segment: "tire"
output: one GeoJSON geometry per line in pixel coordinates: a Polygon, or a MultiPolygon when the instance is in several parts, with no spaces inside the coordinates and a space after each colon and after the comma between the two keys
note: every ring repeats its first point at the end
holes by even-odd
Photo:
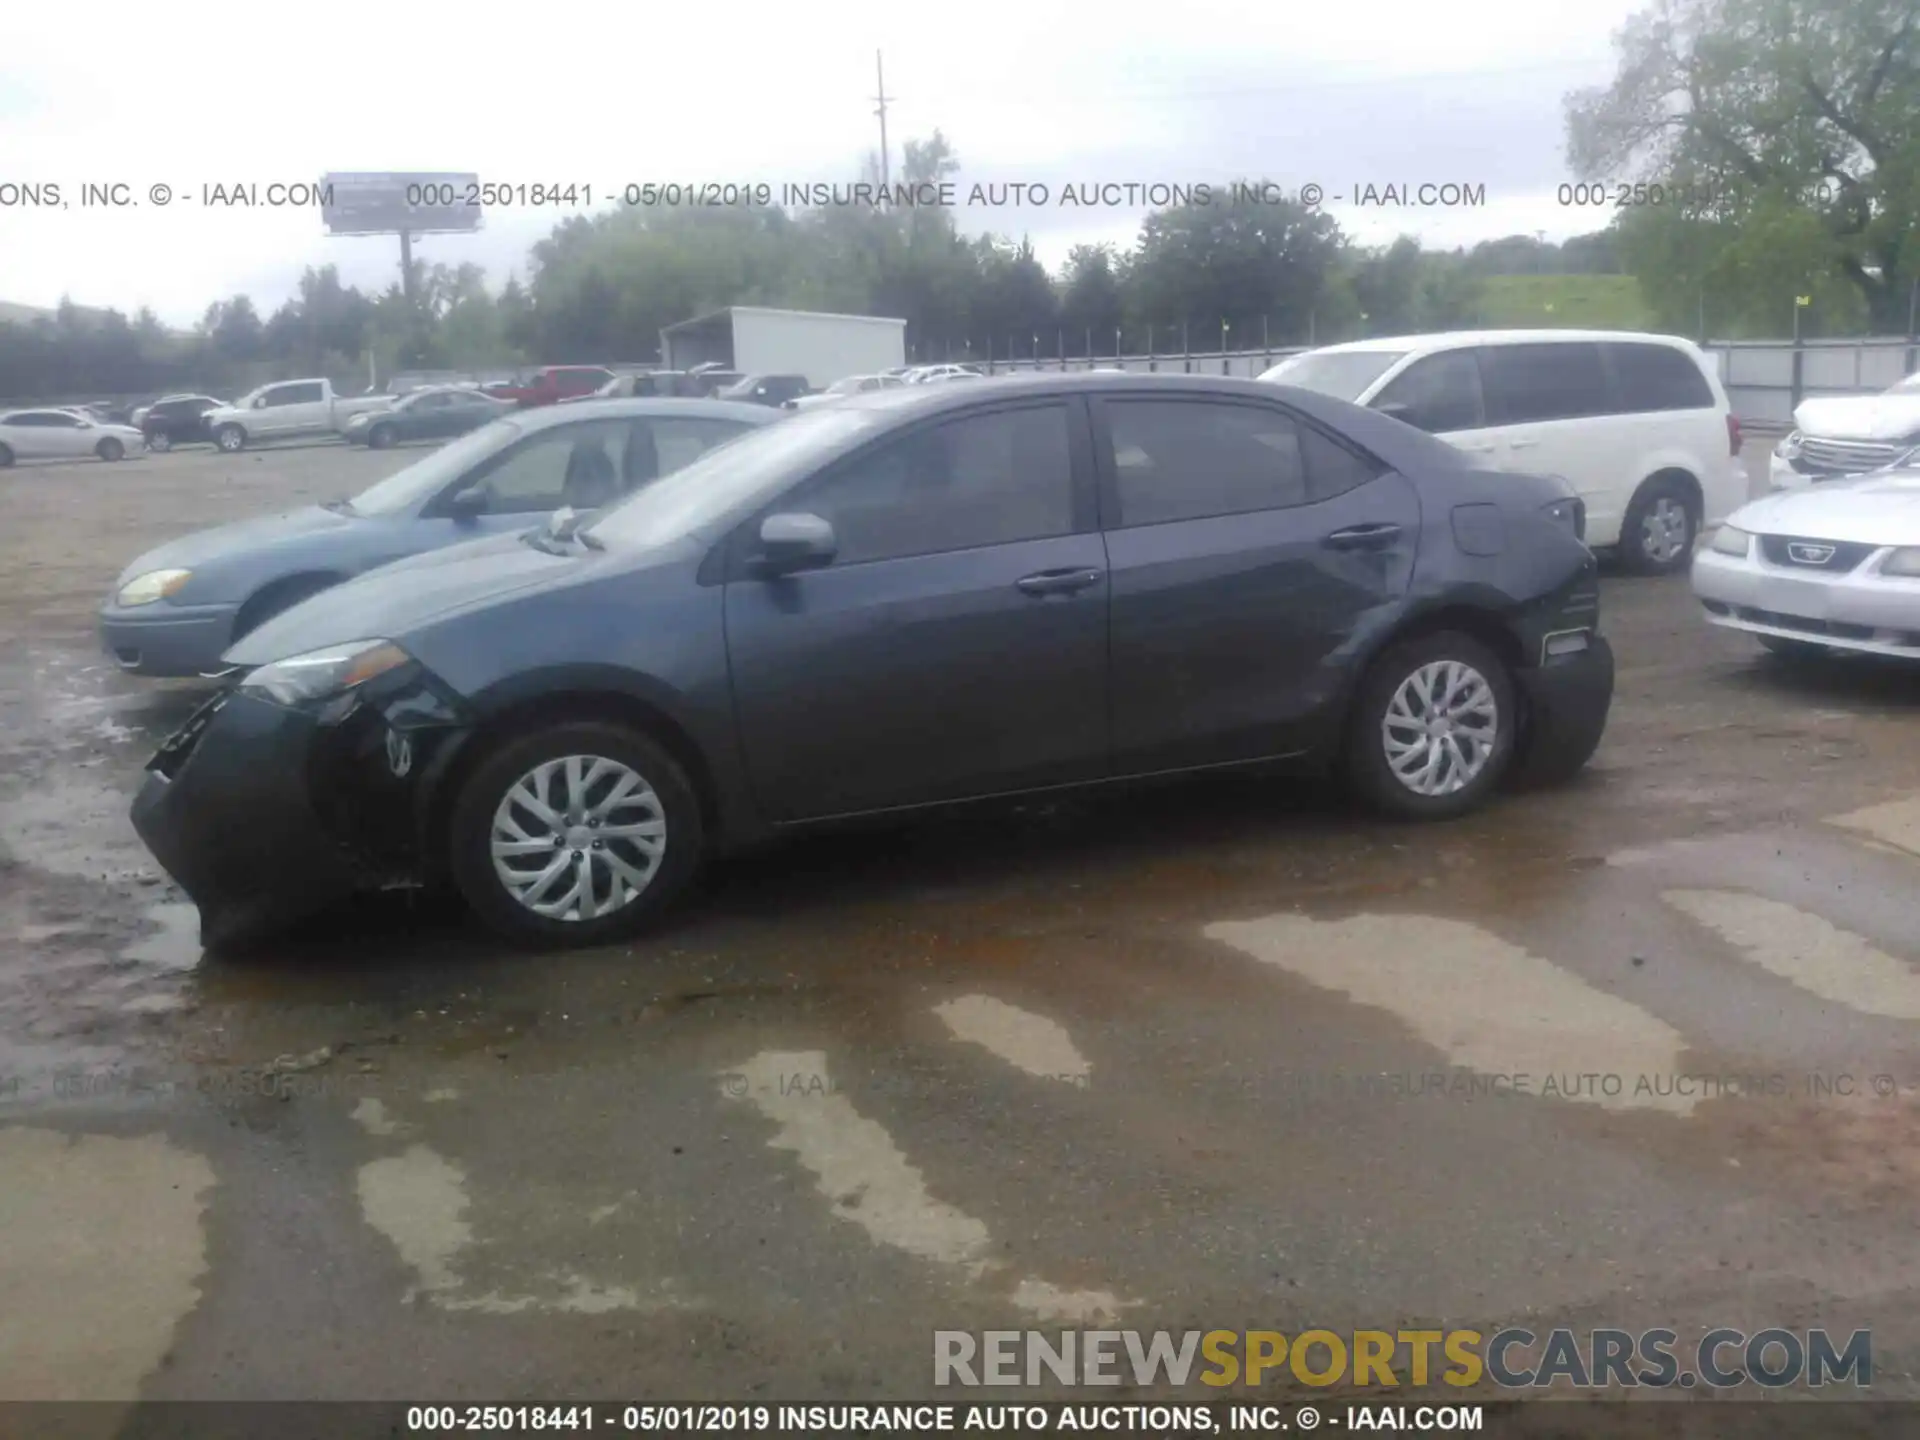
{"type": "MultiPolygon", "coordinates": [[[[1513,762],[1519,718],[1517,694],[1506,664],[1488,646],[1466,633],[1450,631],[1421,636],[1393,645],[1373,662],[1361,684],[1349,725],[1346,760],[1349,781],[1371,807],[1399,818],[1429,820],[1453,818],[1481,806],[1501,784],[1513,762]],[[1441,750],[1440,788],[1426,792],[1400,777],[1388,752],[1387,721],[1396,712],[1405,718],[1394,730],[1411,747],[1443,738],[1452,741],[1452,754],[1478,765],[1458,788],[1444,788],[1458,773],[1455,760],[1441,750]],[[1489,723],[1434,733],[1426,731],[1418,690],[1402,690],[1433,679],[1457,688],[1470,677],[1440,667],[1463,666],[1480,680],[1480,687],[1468,689],[1490,703],[1470,707],[1467,717],[1489,723]],[[1492,733],[1483,745],[1462,744],[1461,734],[1471,736],[1484,727],[1492,733]]],[[[1403,767],[1419,762],[1421,751],[1409,748],[1401,756],[1403,767]]]]}
{"type": "Polygon", "coordinates": [[[125,453],[124,445],[117,439],[109,437],[102,440],[96,448],[95,452],[99,459],[105,462],[116,462],[122,459],[125,453]]]}
{"type": "MultiPolygon", "coordinates": [[[[607,944],[636,934],[663,913],[694,878],[703,857],[704,839],[700,807],[682,768],[660,744],[634,728],[601,721],[547,723],[507,742],[483,759],[462,785],[452,805],[447,833],[449,875],[469,907],[488,929],[516,943],[543,949],[607,944]],[[613,811],[617,824],[662,824],[664,845],[645,872],[647,856],[634,838],[600,843],[605,858],[597,858],[590,844],[567,850],[591,832],[578,825],[552,850],[559,858],[547,892],[530,891],[556,910],[543,915],[517,897],[497,867],[538,875],[548,849],[494,858],[496,818],[506,812],[527,839],[516,842],[502,829],[502,842],[547,846],[556,833],[528,809],[507,807],[509,792],[550,763],[561,767],[550,781],[549,799],[564,798],[565,762],[572,758],[591,774],[593,762],[609,762],[636,775],[651,797],[632,799],[613,811]],[[592,879],[590,893],[600,908],[615,897],[614,874],[605,861],[612,858],[647,875],[643,884],[613,909],[586,919],[579,916],[577,869],[583,862],[592,879]]],[[[613,778],[588,787],[588,803],[600,802],[613,778]]]]}
{"type": "Polygon", "coordinates": [[[390,426],[375,426],[370,429],[366,438],[366,444],[371,449],[382,449],[391,447],[395,442],[394,432],[390,426]]]}
{"type": "Polygon", "coordinates": [[[0,469],[11,467],[15,459],[14,452],[6,445],[0,442],[0,469]]]}
{"type": "Polygon", "coordinates": [[[249,598],[242,606],[237,615],[229,643],[238,640],[269,620],[307,599],[340,582],[332,577],[307,576],[270,585],[249,598]]]}
{"type": "Polygon", "coordinates": [[[172,438],[169,432],[162,430],[157,430],[148,434],[147,443],[150,449],[157,453],[165,453],[172,448],[172,438]]]}
{"type": "Polygon", "coordinates": [[[1770,634],[1756,634],[1755,638],[1770,654],[1783,660],[1799,662],[1815,661],[1826,658],[1829,654],[1829,648],[1819,643],[1770,634]]]}
{"type": "Polygon", "coordinates": [[[1625,566],[1636,574],[1661,575],[1679,572],[1690,564],[1700,525],[1700,514],[1688,486],[1674,478],[1649,480],[1636,494],[1625,515],[1618,547],[1625,566]]]}
{"type": "Polygon", "coordinates": [[[227,453],[234,453],[243,449],[247,441],[247,435],[243,428],[236,424],[221,425],[215,432],[213,439],[220,450],[227,453]]]}

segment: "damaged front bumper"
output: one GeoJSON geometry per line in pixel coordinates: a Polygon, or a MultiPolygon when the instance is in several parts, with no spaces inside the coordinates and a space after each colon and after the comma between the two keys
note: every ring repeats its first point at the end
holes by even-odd
{"type": "Polygon", "coordinates": [[[154,755],[132,808],[133,825],[156,859],[198,907],[203,946],[228,949],[289,925],[358,889],[423,878],[430,781],[470,727],[458,700],[414,664],[312,706],[288,707],[241,689],[227,689],[203,705],[154,755]]]}

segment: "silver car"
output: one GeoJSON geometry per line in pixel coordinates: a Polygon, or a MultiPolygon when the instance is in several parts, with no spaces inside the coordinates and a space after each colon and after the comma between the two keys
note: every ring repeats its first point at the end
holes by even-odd
{"type": "Polygon", "coordinates": [[[193,533],[143,554],[123,569],[98,617],[103,647],[125,671],[150,676],[196,676],[217,669],[220,656],[235,640],[303,599],[390,561],[489,535],[527,530],[556,508],[595,511],[752,428],[771,423],[782,413],[763,406],[694,400],[600,400],[591,404],[517,411],[470,432],[354,496],[193,533]]]}
{"type": "Polygon", "coordinates": [[[1775,493],[1739,508],[1694,558],[1692,585],[1712,624],[1752,633],[1766,649],[1786,655],[1807,655],[1834,648],[1920,660],[1920,469],[1909,469],[1775,493]]]}
{"type": "Polygon", "coordinates": [[[37,409],[26,409],[0,414],[0,469],[16,461],[93,456],[104,461],[116,461],[146,448],[142,432],[130,426],[99,421],[79,409],[52,407],[37,409]]]}

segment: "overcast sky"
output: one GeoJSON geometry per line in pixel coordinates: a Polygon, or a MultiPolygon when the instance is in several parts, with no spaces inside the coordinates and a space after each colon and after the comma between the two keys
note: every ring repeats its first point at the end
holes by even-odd
{"type": "MultiPolygon", "coordinates": [[[[304,265],[334,263],[348,282],[380,289],[398,273],[393,238],[327,239],[314,209],[210,209],[197,199],[203,184],[311,180],[328,171],[470,171],[490,181],[592,184],[597,202],[629,182],[853,181],[876,144],[874,50],[884,50],[892,147],[941,127],[962,159],[962,199],[973,184],[1182,183],[1264,176],[1290,188],[1318,184],[1347,232],[1369,244],[1406,232],[1445,246],[1519,232],[1560,238],[1604,225],[1606,214],[1561,207],[1564,93],[1611,76],[1611,35],[1634,7],[1626,0],[1455,0],[1449,5],[1382,0],[1366,5],[1205,0],[1150,7],[972,0],[956,5],[889,3],[642,5],[581,0],[553,9],[371,5],[348,0],[288,12],[210,0],[163,13],[117,0],[74,14],[11,0],[0,32],[0,185],[58,182],[65,207],[0,206],[0,301],[152,308],[169,324],[192,324],[210,301],[243,290],[268,311],[290,294],[304,265]],[[1355,208],[1332,201],[1357,186],[1484,185],[1484,206],[1355,208]],[[83,182],[128,183],[137,207],[82,209],[77,190],[83,182]],[[157,183],[175,192],[164,208],[148,198],[157,183]]],[[[1142,210],[1061,208],[963,208],[962,229],[1029,235],[1051,266],[1079,241],[1132,242],[1142,210]]],[[[423,261],[478,261],[499,284],[562,212],[490,210],[481,234],[418,241],[423,261]]]]}

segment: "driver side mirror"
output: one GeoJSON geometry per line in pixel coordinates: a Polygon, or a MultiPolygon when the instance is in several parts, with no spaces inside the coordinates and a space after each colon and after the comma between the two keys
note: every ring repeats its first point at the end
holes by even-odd
{"type": "Polygon", "coordinates": [[[475,486],[458,492],[447,499],[445,503],[446,514],[458,521],[471,521],[487,513],[490,499],[488,492],[482,486],[475,486]]]}
{"type": "Polygon", "coordinates": [[[820,516],[807,513],[781,513],[768,516],[761,524],[759,532],[760,553],[755,559],[760,573],[767,576],[782,575],[825,566],[831,563],[837,553],[837,538],[831,524],[820,516]]]}

